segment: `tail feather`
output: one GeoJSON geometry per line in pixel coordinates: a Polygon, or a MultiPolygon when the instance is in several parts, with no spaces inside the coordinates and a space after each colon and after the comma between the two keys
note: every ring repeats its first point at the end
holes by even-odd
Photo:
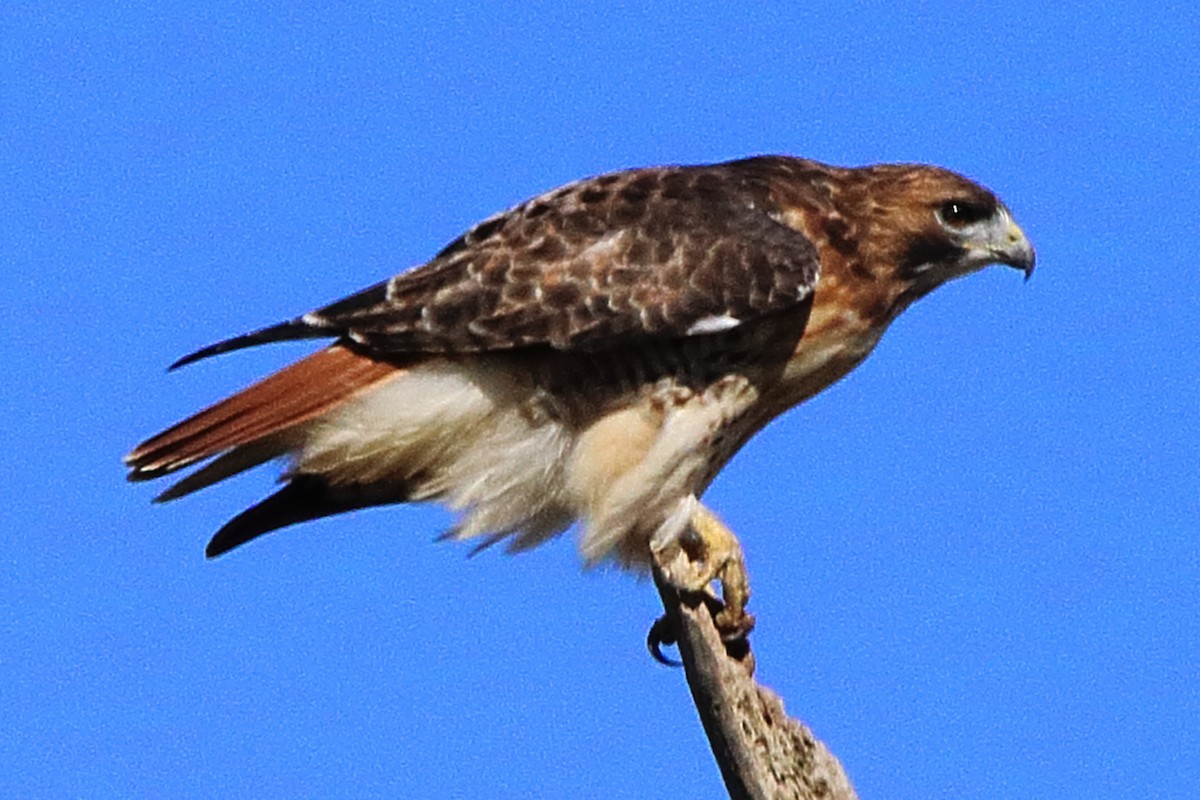
{"type": "Polygon", "coordinates": [[[285,455],[291,443],[284,435],[270,436],[250,444],[240,446],[220,455],[213,460],[174,484],[154,498],[155,503],[165,503],[188,495],[271,460],[285,455]]]}
{"type": "MultiPolygon", "coordinates": [[[[367,388],[400,372],[402,367],[394,363],[372,359],[342,345],[333,345],[293,364],[150,438],[126,455],[125,462],[130,468],[129,480],[153,479],[222,453],[251,444],[317,417],[367,388]]],[[[168,496],[179,496],[208,483],[181,490],[168,490],[168,496]]],[[[234,473],[226,471],[222,478],[234,473]]]]}

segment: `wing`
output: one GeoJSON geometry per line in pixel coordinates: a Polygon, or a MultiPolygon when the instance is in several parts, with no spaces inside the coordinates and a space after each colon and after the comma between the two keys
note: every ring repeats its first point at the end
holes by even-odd
{"type": "Polygon", "coordinates": [[[448,245],[429,263],[299,318],[209,346],[178,361],[174,367],[217,354],[269,342],[303,338],[346,337],[379,354],[492,351],[539,345],[567,350],[604,348],[650,338],[674,338],[726,330],[746,321],[802,304],[811,294],[818,275],[818,250],[802,233],[778,221],[780,209],[761,158],[708,166],[651,168],[604,175],[567,185],[485,220],[448,245]]]}

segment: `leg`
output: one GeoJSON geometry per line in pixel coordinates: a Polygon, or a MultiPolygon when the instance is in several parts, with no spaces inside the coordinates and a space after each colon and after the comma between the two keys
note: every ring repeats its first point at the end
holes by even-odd
{"type": "Polygon", "coordinates": [[[653,557],[669,582],[679,590],[690,592],[707,592],[710,582],[719,581],[724,608],[714,616],[714,622],[726,640],[742,639],[753,629],[754,619],[744,610],[749,598],[749,582],[741,547],[732,531],[713,513],[696,500],[692,506],[687,531],[672,542],[652,544],[653,557]]]}

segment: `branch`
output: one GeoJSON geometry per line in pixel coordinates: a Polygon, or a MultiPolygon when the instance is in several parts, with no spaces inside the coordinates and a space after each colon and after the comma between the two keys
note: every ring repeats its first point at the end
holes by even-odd
{"type": "Polygon", "coordinates": [[[747,640],[729,644],[723,642],[712,620],[720,606],[714,598],[689,593],[682,595],[665,581],[656,565],[653,575],[666,611],[665,620],[678,647],[691,693],[731,799],[764,800],[771,798],[793,798],[797,800],[859,800],[838,761],[804,724],[787,716],[779,697],[753,680],[754,659],[747,640]]]}

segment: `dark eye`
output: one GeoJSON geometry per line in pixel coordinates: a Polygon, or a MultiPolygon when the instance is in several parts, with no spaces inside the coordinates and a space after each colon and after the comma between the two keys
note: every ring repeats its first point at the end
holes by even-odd
{"type": "Polygon", "coordinates": [[[942,221],[951,227],[962,228],[987,218],[992,213],[992,209],[987,205],[972,201],[959,199],[945,202],[941,207],[940,214],[942,221]]]}

